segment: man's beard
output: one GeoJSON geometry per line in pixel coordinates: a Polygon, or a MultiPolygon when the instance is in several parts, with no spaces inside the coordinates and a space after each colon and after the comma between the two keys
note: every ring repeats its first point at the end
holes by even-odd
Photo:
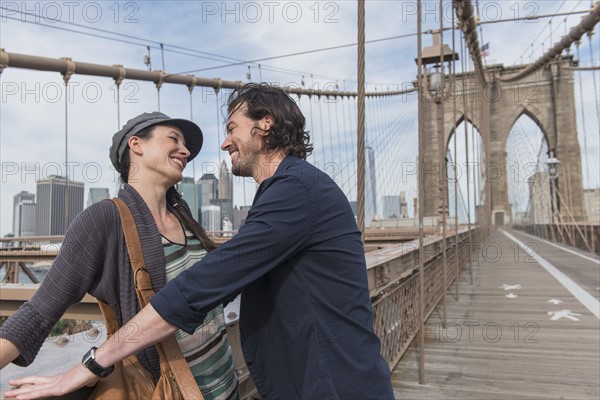
{"type": "Polygon", "coordinates": [[[235,163],[232,162],[232,174],[236,176],[245,177],[253,177],[253,173],[255,169],[258,165],[258,154],[256,153],[250,154],[252,155],[242,157],[240,153],[240,155],[235,163]]]}

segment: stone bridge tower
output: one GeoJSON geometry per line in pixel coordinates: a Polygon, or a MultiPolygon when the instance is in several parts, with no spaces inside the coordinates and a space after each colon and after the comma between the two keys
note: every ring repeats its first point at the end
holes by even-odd
{"type": "MultiPolygon", "coordinates": [[[[511,209],[508,199],[508,179],[515,179],[507,170],[506,142],[511,129],[517,120],[524,114],[531,118],[542,131],[550,151],[554,151],[554,156],[560,160],[556,182],[560,197],[558,207],[564,219],[586,220],[584,207],[580,150],[577,135],[573,69],[574,62],[571,56],[566,56],[546,67],[518,81],[511,83],[503,82],[501,78],[510,76],[522,70],[527,66],[506,67],[499,65],[488,66],[485,70],[488,83],[482,86],[475,73],[457,75],[453,84],[450,77],[445,77],[444,92],[444,127],[442,125],[440,96],[436,96],[430,85],[424,98],[424,131],[427,145],[425,157],[426,179],[425,188],[440,187],[437,172],[438,166],[438,129],[443,129],[445,151],[452,145],[449,141],[455,126],[454,108],[456,108],[456,126],[465,120],[473,124],[481,135],[484,157],[480,162],[479,171],[482,175],[481,199],[491,218],[491,223],[497,225],[511,223],[511,209]]],[[[425,216],[437,216],[442,211],[440,190],[427,190],[425,216]]],[[[518,174],[521,180],[532,174],[518,174]]],[[[464,132],[458,131],[458,138],[464,138],[464,132]]],[[[426,77],[431,84],[432,76],[426,77]]]]}

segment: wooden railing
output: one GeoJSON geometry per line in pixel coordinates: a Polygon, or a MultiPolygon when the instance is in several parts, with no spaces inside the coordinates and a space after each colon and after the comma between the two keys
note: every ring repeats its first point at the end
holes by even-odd
{"type": "MultiPolygon", "coordinates": [[[[419,331],[420,324],[419,265],[419,250],[417,240],[407,242],[383,245],[380,249],[367,253],[367,274],[374,315],[374,329],[382,344],[381,352],[391,369],[397,364],[419,331]]],[[[425,321],[428,318],[446,294],[448,287],[455,282],[460,271],[469,261],[469,249],[476,249],[476,239],[480,230],[476,227],[472,227],[470,235],[467,228],[460,228],[458,233],[452,232],[448,233],[446,241],[446,279],[444,283],[443,239],[438,235],[426,236],[424,242],[424,262],[425,280],[424,297],[425,321]]],[[[40,285],[22,284],[2,284],[0,292],[0,316],[9,316],[24,302],[32,296],[40,285]]],[[[233,340],[230,340],[236,361],[236,371],[245,392],[244,398],[249,399],[254,388],[242,357],[237,320],[228,325],[228,331],[233,340]]],[[[64,318],[101,320],[102,318],[94,298],[88,295],[80,303],[70,308],[65,314],[64,318]]],[[[9,251],[5,249],[0,252],[0,265],[11,263],[25,263],[17,258],[18,251],[9,251]]],[[[23,256],[31,257],[31,253],[27,252],[23,256]]],[[[44,253],[44,260],[51,255],[44,253]]]]}
{"type": "MultiPolygon", "coordinates": [[[[381,352],[391,369],[393,369],[418,333],[421,323],[419,313],[421,300],[419,290],[419,250],[416,240],[388,247],[367,254],[368,275],[374,314],[374,329],[382,344],[381,352]]],[[[446,281],[444,285],[443,237],[436,235],[426,237],[424,243],[425,260],[424,265],[425,277],[424,300],[425,320],[429,317],[446,294],[446,290],[456,279],[460,271],[469,262],[469,231],[465,228],[456,233],[449,234],[446,240],[446,281]]],[[[475,227],[471,229],[472,249],[478,248],[474,242],[478,234],[479,229],[475,227]]]]}

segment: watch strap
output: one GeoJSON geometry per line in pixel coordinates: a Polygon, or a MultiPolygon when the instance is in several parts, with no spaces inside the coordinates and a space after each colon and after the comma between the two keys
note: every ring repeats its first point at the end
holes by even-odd
{"type": "Polygon", "coordinates": [[[102,367],[95,359],[95,352],[98,347],[92,347],[83,357],[82,362],[83,366],[90,370],[94,374],[102,378],[104,378],[111,374],[114,370],[114,365],[107,367],[102,367]]]}

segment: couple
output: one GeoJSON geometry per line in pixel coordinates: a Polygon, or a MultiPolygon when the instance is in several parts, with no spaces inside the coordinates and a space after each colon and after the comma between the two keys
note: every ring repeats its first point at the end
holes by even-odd
{"type": "Polygon", "coordinates": [[[107,340],[94,354],[95,369],[80,364],[56,377],[29,377],[9,382],[20,388],[6,392],[6,397],[33,398],[58,396],[98,381],[98,372],[109,371],[113,364],[135,352],[144,367],[158,377],[158,358],[152,345],[179,330],[178,341],[205,399],[234,399],[238,397],[233,361],[224,330],[223,303],[241,292],[240,325],[244,358],[262,399],[393,399],[388,366],[380,354],[380,343],[374,331],[362,241],[346,196],[329,177],[304,160],[312,150],[304,118],[296,103],[279,87],[250,83],[233,92],[229,98],[226,137],[221,149],[230,153],[233,174],[253,178],[260,184],[243,228],[230,240],[216,249],[174,188],[181,179],[186,164],[197,155],[202,145],[202,132],[192,121],[170,118],[160,113],[146,113],[134,118],[114,135],[109,157],[125,183],[118,196],[129,206],[139,231],[144,257],[156,291],[151,303],[139,311],[133,289],[132,274],[117,209],[111,201],[100,202],[83,211],[70,226],[60,253],[37,294],[6,321],[0,332],[0,368],[11,361],[24,366],[32,362],[47,334],[69,305],[76,303],[88,292],[112,306],[125,332],[136,330],[135,341],[107,340]]]}

